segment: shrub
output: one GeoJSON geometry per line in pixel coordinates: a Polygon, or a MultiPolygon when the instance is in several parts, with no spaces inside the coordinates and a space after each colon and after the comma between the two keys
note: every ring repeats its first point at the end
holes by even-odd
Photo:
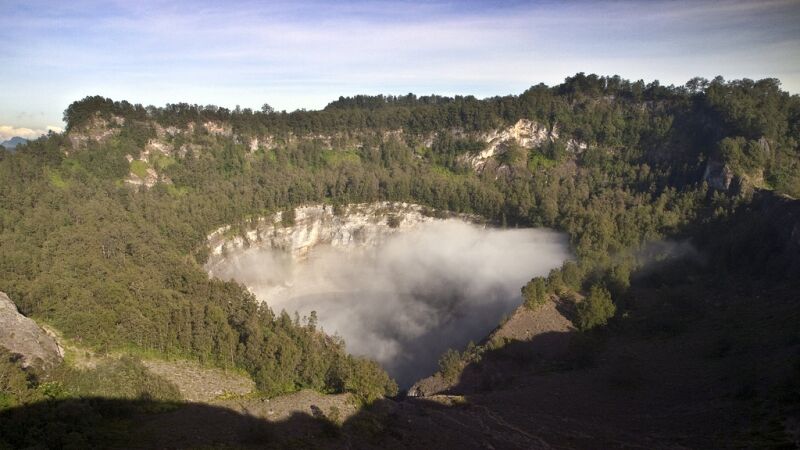
{"type": "Polygon", "coordinates": [[[548,298],[547,285],[545,279],[541,277],[535,277],[522,288],[522,293],[525,306],[531,309],[534,309],[544,304],[548,298]]]}
{"type": "Polygon", "coordinates": [[[601,325],[606,325],[608,321],[616,312],[616,307],[612,301],[610,293],[605,287],[598,285],[593,285],[588,296],[582,302],[577,305],[578,321],[578,325],[581,330],[588,330],[601,325]]]}
{"type": "Polygon", "coordinates": [[[356,397],[364,403],[369,404],[384,396],[392,396],[397,394],[398,390],[397,385],[379,365],[373,361],[368,359],[357,357],[348,356],[350,368],[349,372],[344,381],[344,389],[356,395],[356,397]]]}
{"type": "Polygon", "coordinates": [[[396,215],[392,215],[388,217],[387,222],[388,226],[391,228],[397,228],[401,225],[402,217],[396,215]]]}
{"type": "Polygon", "coordinates": [[[462,369],[462,359],[460,354],[457,350],[449,349],[440,357],[439,362],[440,372],[445,380],[449,383],[455,382],[462,369]]]}
{"type": "Polygon", "coordinates": [[[289,227],[295,225],[296,216],[296,212],[295,208],[291,208],[281,213],[281,222],[284,227],[289,227]]]}

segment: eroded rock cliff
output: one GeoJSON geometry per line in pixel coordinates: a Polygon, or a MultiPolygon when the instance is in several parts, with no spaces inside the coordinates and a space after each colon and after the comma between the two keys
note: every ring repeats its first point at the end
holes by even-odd
{"type": "Polygon", "coordinates": [[[224,261],[226,253],[256,246],[266,248],[283,250],[296,259],[303,259],[313,247],[320,245],[329,245],[335,247],[358,246],[374,246],[382,242],[390,235],[436,220],[433,211],[421,206],[406,203],[388,202],[379,202],[367,204],[356,204],[335,208],[329,205],[316,205],[296,207],[292,221],[284,216],[285,212],[280,212],[257,220],[255,225],[244,235],[234,235],[229,226],[223,227],[208,235],[208,241],[211,252],[207,267],[212,273],[215,266],[224,261]]]}

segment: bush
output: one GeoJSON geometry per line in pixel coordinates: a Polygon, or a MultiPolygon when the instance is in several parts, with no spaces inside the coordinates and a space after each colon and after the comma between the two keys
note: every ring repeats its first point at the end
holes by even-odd
{"type": "Polygon", "coordinates": [[[457,350],[449,349],[440,357],[439,362],[440,372],[445,380],[449,383],[455,382],[462,369],[462,359],[460,354],[457,350]]]}
{"type": "Polygon", "coordinates": [[[9,352],[0,346],[0,410],[31,402],[37,401],[42,399],[41,393],[36,390],[37,382],[37,375],[31,370],[26,370],[22,368],[19,356],[9,352]]]}
{"type": "Polygon", "coordinates": [[[563,264],[561,271],[562,275],[562,279],[565,285],[569,288],[575,290],[579,290],[581,286],[582,275],[578,266],[574,261],[568,261],[563,264]]]}
{"type": "Polygon", "coordinates": [[[582,302],[577,305],[578,321],[578,325],[581,330],[589,330],[597,326],[606,325],[608,321],[616,312],[616,307],[612,301],[609,291],[604,287],[600,285],[593,285],[588,296],[582,302]]]}
{"type": "Polygon", "coordinates": [[[382,397],[396,395],[398,391],[397,385],[379,365],[373,361],[363,358],[348,356],[350,368],[349,372],[344,381],[344,389],[356,395],[356,397],[364,403],[369,404],[382,397]]]}
{"type": "Polygon", "coordinates": [[[525,306],[531,309],[534,309],[544,304],[548,297],[547,284],[544,278],[540,277],[535,277],[522,288],[522,293],[525,306]]]}

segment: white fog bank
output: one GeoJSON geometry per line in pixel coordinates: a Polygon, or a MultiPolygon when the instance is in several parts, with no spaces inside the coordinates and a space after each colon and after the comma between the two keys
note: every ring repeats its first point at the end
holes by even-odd
{"type": "Polygon", "coordinates": [[[213,276],[240,281],[275,311],[284,310],[306,316],[316,310],[319,324],[327,333],[343,337],[349,352],[374,358],[404,387],[436,370],[439,356],[449,348],[462,348],[470,341],[480,341],[509,313],[521,303],[520,288],[533,276],[544,275],[571,256],[565,235],[542,229],[501,229],[485,228],[456,218],[420,223],[410,229],[389,235],[372,246],[361,247],[320,245],[312,248],[305,259],[292,258],[287,252],[258,246],[234,251],[210,269],[213,276]]]}

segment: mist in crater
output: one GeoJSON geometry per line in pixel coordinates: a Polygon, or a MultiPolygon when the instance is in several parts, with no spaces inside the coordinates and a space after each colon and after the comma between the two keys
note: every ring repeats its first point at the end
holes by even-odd
{"type": "Polygon", "coordinates": [[[491,229],[453,219],[420,224],[411,230],[390,235],[379,244],[371,247],[315,247],[306,260],[294,260],[287,253],[277,250],[255,247],[228,256],[225,263],[216,266],[211,274],[224,279],[234,279],[246,285],[256,296],[277,312],[284,309],[307,317],[316,310],[319,325],[325,332],[343,337],[349,352],[374,358],[405,388],[437,370],[439,356],[449,348],[461,349],[470,341],[479,341],[521,303],[520,288],[534,276],[545,274],[571,256],[564,234],[542,229],[491,229]]]}

